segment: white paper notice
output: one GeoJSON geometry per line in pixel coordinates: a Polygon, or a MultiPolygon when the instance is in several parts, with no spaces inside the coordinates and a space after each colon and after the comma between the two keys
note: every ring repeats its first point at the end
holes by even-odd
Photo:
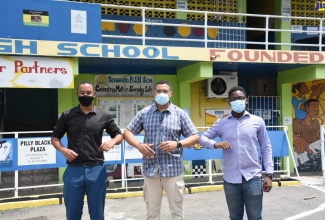
{"type": "MultiPolygon", "coordinates": [[[[114,148],[106,152],[104,152],[104,157],[105,159],[103,160],[108,161],[117,161],[121,160],[121,145],[115,145],[114,148]]],[[[110,136],[106,136],[106,135],[102,137],[102,142],[105,142],[110,140],[111,139],[110,136]]]]}
{"type": "Polygon", "coordinates": [[[131,102],[133,101],[124,101],[124,102],[120,104],[120,109],[119,114],[120,118],[119,119],[119,123],[121,128],[126,128],[130,121],[133,119],[134,115],[134,103],[131,102]]]}
{"type": "Polygon", "coordinates": [[[56,162],[56,149],[52,146],[50,138],[28,138],[24,139],[18,139],[18,166],[28,165],[45,164],[55,164],[56,162]]]}
{"type": "Polygon", "coordinates": [[[83,34],[87,34],[87,13],[86,11],[72,10],[71,11],[71,33],[83,34]]]}

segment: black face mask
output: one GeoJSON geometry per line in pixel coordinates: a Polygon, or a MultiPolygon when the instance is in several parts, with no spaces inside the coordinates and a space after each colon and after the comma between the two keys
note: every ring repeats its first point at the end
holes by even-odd
{"type": "Polygon", "coordinates": [[[78,96],[78,100],[79,102],[82,106],[86,106],[86,107],[91,105],[94,98],[93,96],[89,96],[85,95],[86,96],[78,96]]]}

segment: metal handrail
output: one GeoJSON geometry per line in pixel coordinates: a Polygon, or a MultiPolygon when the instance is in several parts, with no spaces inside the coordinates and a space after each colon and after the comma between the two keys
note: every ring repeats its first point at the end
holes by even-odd
{"type": "MultiPolygon", "coordinates": [[[[6,188],[0,188],[0,192],[2,191],[6,191],[13,190],[14,192],[14,196],[15,198],[19,197],[19,190],[23,189],[38,188],[54,187],[59,186],[63,186],[63,184],[62,183],[50,184],[46,185],[24,186],[19,186],[18,179],[19,179],[18,172],[17,170],[13,172],[15,172],[14,183],[14,187],[6,188]]],[[[124,159],[121,171],[121,179],[114,179],[114,182],[121,182],[122,188],[128,191],[128,181],[131,181],[140,180],[144,178],[139,178],[129,179],[127,178],[126,163],[125,157],[124,159]]],[[[205,174],[200,174],[200,176],[205,176],[209,178],[208,182],[213,184],[213,180],[212,178],[216,176],[222,176],[223,174],[222,172],[214,173],[212,173],[212,161],[210,158],[208,161],[208,165],[209,173],[205,174]]],[[[18,137],[22,134],[33,134],[50,133],[53,131],[30,131],[26,132],[1,132],[0,135],[3,135],[14,134],[15,138],[20,138],[18,137]]],[[[287,136],[287,126],[267,126],[267,128],[276,128],[280,130],[282,130],[286,133],[286,137],[289,145],[291,156],[293,157],[292,151],[291,148],[288,137],[287,136]]],[[[273,172],[277,173],[281,173],[285,172],[289,177],[290,175],[290,170],[289,157],[286,157],[286,159],[284,163],[286,164],[286,169],[284,170],[277,170],[273,172]]],[[[208,127],[197,127],[198,130],[203,129],[207,131],[208,127]]],[[[197,176],[192,174],[193,175],[184,175],[184,177],[191,177],[197,176]]],[[[296,166],[294,163],[296,170],[297,170],[296,166]]],[[[0,173],[0,178],[1,176],[1,171],[0,173]]],[[[298,177],[299,179],[299,174],[298,177]]]]}

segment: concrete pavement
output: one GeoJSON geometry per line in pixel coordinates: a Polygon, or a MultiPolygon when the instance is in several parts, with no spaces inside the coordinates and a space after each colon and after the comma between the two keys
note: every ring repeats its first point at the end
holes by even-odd
{"type": "MultiPolygon", "coordinates": [[[[272,220],[285,219],[291,220],[296,219],[302,219],[315,220],[323,219],[325,214],[325,179],[322,177],[312,177],[301,177],[299,182],[291,178],[289,181],[274,181],[272,192],[264,194],[263,218],[272,220]]],[[[206,185],[204,186],[198,186],[188,187],[184,202],[184,207],[185,219],[192,220],[200,219],[204,220],[211,219],[229,219],[225,198],[222,185],[206,185]]],[[[0,219],[5,220],[14,220],[12,219],[29,220],[33,219],[38,220],[45,219],[50,220],[65,219],[65,207],[60,203],[60,198],[51,198],[53,199],[0,203],[0,219]]],[[[105,208],[105,219],[115,220],[120,219],[132,220],[145,219],[146,213],[146,208],[143,200],[141,191],[133,191],[135,192],[113,193],[108,193],[105,208]]],[[[170,219],[168,205],[165,196],[162,203],[161,219],[170,219]]],[[[87,204],[85,202],[83,220],[89,219],[87,208],[87,204]]]]}

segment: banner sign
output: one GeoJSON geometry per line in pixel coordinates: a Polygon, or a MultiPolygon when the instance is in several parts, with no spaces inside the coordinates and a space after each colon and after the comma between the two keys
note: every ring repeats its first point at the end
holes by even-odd
{"type": "MultiPolygon", "coordinates": [[[[64,167],[66,166],[66,158],[50,144],[50,137],[44,137],[40,138],[0,138],[0,172],[19,170],[27,170],[64,167]]],[[[115,146],[114,149],[104,153],[105,159],[105,164],[142,163],[142,154],[132,146],[128,145],[126,141],[122,141],[120,145],[115,146]]],[[[220,149],[207,149],[198,144],[197,144],[192,148],[184,148],[182,160],[196,160],[219,159],[223,159],[222,150],[220,149]]],[[[289,156],[289,145],[284,131],[268,131],[269,136],[271,143],[273,156],[280,157],[289,156]]],[[[135,136],[139,142],[143,142],[144,134],[140,134],[135,136]]],[[[65,135],[61,140],[63,146],[67,146],[67,139],[65,135]]],[[[103,141],[107,141],[111,138],[107,135],[103,135],[103,141]]],[[[182,135],[180,139],[185,139],[182,135]]],[[[214,139],[219,142],[219,138],[214,139]]],[[[199,135],[203,134],[199,131],[199,135]]]]}
{"type": "Polygon", "coordinates": [[[0,56],[0,87],[5,88],[74,88],[73,60],[70,58],[52,58],[38,57],[16,56],[0,56]]]}
{"type": "Polygon", "coordinates": [[[307,64],[325,64],[325,53],[316,51],[294,51],[270,50],[229,49],[177,47],[151,46],[122,45],[95,43],[85,43],[71,42],[49,41],[28,40],[8,39],[4,39],[0,38],[0,54],[32,55],[43,56],[85,57],[111,58],[144,59],[177,60],[200,61],[227,62],[239,62],[262,63],[279,63],[290,64],[294,63],[307,64]]]}
{"type": "Polygon", "coordinates": [[[262,63],[279,63],[290,64],[294,63],[307,64],[325,64],[325,53],[316,51],[294,51],[270,50],[229,49],[177,47],[149,46],[123,45],[92,43],[65,42],[55,41],[22,40],[14,39],[6,39],[0,38],[0,54],[32,55],[43,56],[87,57],[112,58],[152,59],[171,60],[205,61],[222,62],[239,62],[262,63]]]}
{"type": "Polygon", "coordinates": [[[154,76],[136,76],[102,75],[94,75],[94,88],[96,92],[96,97],[105,96],[117,96],[121,97],[132,96],[136,97],[143,96],[148,96],[153,97],[154,81],[154,76]]]}

